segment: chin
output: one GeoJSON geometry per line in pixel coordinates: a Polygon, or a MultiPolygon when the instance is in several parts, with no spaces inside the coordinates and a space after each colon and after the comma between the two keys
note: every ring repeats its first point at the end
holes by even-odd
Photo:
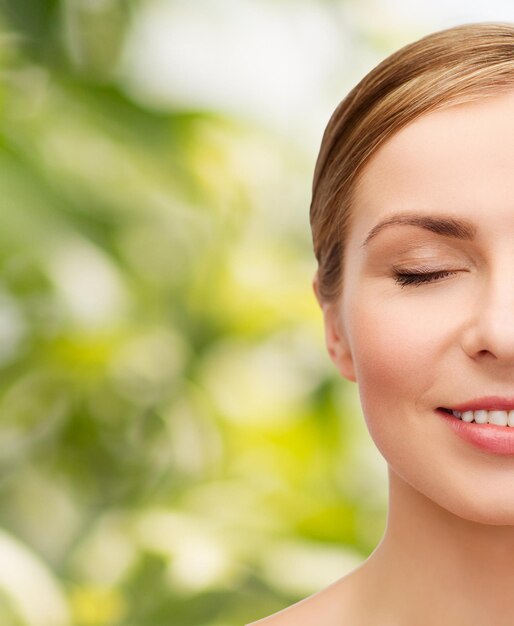
{"type": "Polygon", "coordinates": [[[496,526],[514,526],[514,498],[510,503],[500,502],[489,502],[483,504],[479,502],[458,504],[450,511],[461,518],[471,522],[487,525],[496,526]]]}
{"type": "MultiPolygon", "coordinates": [[[[436,515],[434,520],[449,513],[462,520],[492,526],[514,526],[514,483],[512,479],[512,469],[505,468],[482,467],[478,471],[470,471],[469,466],[458,464],[451,468],[440,465],[432,472],[425,466],[406,464],[393,466],[388,462],[390,489],[397,507],[406,507],[410,512],[415,511],[424,517],[436,515]]],[[[451,516],[447,522],[452,525],[451,516]]]]}
{"type": "Polygon", "coordinates": [[[481,485],[482,489],[466,490],[460,490],[456,493],[447,492],[436,503],[454,515],[464,520],[480,524],[495,526],[514,526],[514,484],[508,489],[497,486],[493,488],[481,485]]]}

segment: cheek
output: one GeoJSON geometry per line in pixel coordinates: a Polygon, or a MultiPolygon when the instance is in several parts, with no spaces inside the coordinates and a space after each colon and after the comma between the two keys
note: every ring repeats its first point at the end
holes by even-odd
{"type": "Polygon", "coordinates": [[[469,307],[447,306],[448,298],[443,301],[442,290],[402,297],[379,298],[375,289],[367,293],[363,289],[351,292],[344,314],[363,411],[371,437],[393,473],[418,492],[460,517],[482,523],[514,524],[514,492],[512,459],[485,459],[483,455],[467,448],[434,414],[434,409],[443,398],[448,399],[456,388],[463,388],[468,380],[466,365],[460,345],[460,340],[469,307]]]}
{"type": "Polygon", "coordinates": [[[380,449],[384,444],[383,438],[389,436],[392,428],[407,427],[410,419],[422,408],[426,393],[433,388],[441,372],[444,348],[447,344],[447,329],[437,323],[437,312],[406,298],[391,298],[370,306],[370,299],[365,297],[356,301],[349,318],[352,353],[363,411],[371,434],[380,449]]]}
{"type": "Polygon", "coordinates": [[[432,364],[432,355],[437,349],[437,327],[426,313],[422,314],[414,306],[412,311],[399,302],[390,304],[383,302],[372,307],[365,304],[356,307],[350,320],[351,325],[352,349],[359,384],[379,385],[381,387],[410,385],[428,363],[432,364]]]}

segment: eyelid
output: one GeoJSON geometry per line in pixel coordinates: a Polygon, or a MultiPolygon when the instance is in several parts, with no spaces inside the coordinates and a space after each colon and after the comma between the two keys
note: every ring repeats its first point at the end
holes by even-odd
{"type": "Polygon", "coordinates": [[[456,255],[459,257],[463,254],[468,255],[470,250],[469,245],[466,246],[464,241],[458,240],[453,240],[449,241],[445,238],[433,235],[427,235],[427,233],[422,233],[416,236],[412,236],[407,239],[396,240],[383,243],[390,249],[401,255],[412,256],[412,262],[416,261],[416,256],[421,255],[420,261],[424,261],[423,256],[430,258],[432,257],[441,258],[442,255],[450,258],[456,255]]]}
{"type": "Polygon", "coordinates": [[[418,287],[425,284],[441,282],[455,274],[456,274],[463,270],[439,269],[441,270],[426,269],[428,268],[415,270],[415,269],[409,270],[397,268],[393,270],[393,279],[402,289],[409,286],[414,287],[418,287]]]}
{"type": "Polygon", "coordinates": [[[379,273],[383,272],[386,267],[399,271],[438,271],[449,268],[470,269],[476,264],[476,259],[468,253],[461,250],[449,249],[447,244],[440,246],[432,243],[420,244],[416,242],[403,242],[399,245],[394,247],[390,246],[374,249],[368,260],[369,268],[379,273]]]}
{"type": "Polygon", "coordinates": [[[424,265],[410,266],[406,267],[402,264],[403,265],[393,265],[391,269],[396,273],[401,273],[405,274],[412,273],[418,273],[429,274],[436,273],[444,271],[458,271],[459,268],[450,267],[446,266],[438,266],[424,265]]]}

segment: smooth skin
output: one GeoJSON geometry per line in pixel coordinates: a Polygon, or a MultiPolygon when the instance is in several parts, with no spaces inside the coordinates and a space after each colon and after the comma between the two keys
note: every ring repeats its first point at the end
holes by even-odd
{"type": "Polygon", "coordinates": [[[331,306],[321,301],[328,352],[343,377],[357,383],[368,430],[389,465],[389,504],[387,526],[379,546],[361,566],[324,590],[268,618],[253,623],[262,626],[389,626],[512,626],[514,622],[514,456],[496,455],[476,448],[457,437],[435,410],[487,395],[514,397],[514,91],[425,114],[398,132],[381,147],[366,166],[355,199],[345,253],[342,297],[331,306]],[[401,224],[385,226],[363,246],[370,231],[384,219],[400,214],[459,220],[476,232],[472,239],[439,234],[420,226],[401,224]],[[444,272],[429,283],[400,285],[395,274],[419,271],[444,272]]]}

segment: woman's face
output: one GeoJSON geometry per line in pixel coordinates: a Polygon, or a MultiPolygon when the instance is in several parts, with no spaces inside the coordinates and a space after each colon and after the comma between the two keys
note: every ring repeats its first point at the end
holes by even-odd
{"type": "Polygon", "coordinates": [[[365,417],[371,435],[392,470],[422,494],[461,517],[492,524],[514,524],[514,454],[501,454],[482,449],[458,437],[439,407],[450,408],[491,395],[510,400],[514,410],[514,91],[504,94],[426,114],[398,132],[380,148],[366,166],[356,194],[345,253],[342,299],[335,305],[324,306],[327,343],[332,358],[345,378],[357,381],[365,417]],[[417,282],[416,272],[434,273],[417,282]]]}

